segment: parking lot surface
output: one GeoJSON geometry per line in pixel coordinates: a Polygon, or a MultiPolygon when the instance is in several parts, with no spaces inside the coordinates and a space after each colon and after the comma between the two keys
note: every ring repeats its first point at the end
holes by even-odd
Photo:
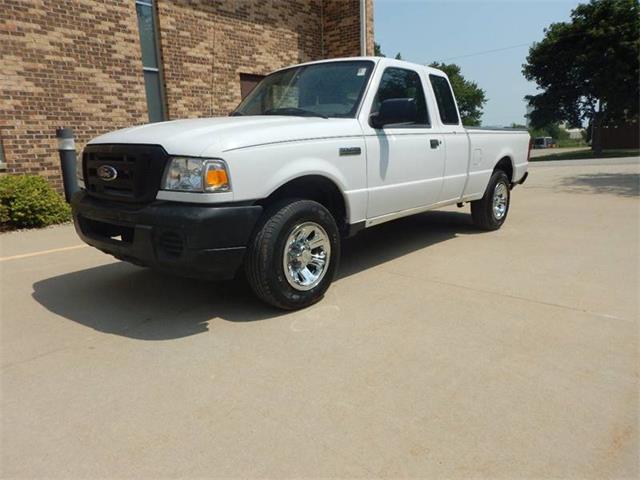
{"type": "Polygon", "coordinates": [[[562,148],[557,148],[535,149],[531,150],[531,155],[530,153],[531,158],[543,157],[549,155],[555,154],[575,152],[582,151],[589,152],[591,148],[587,147],[564,147],[562,148]]]}
{"type": "Polygon", "coordinates": [[[257,302],[242,282],[210,283],[173,278],[118,261],[80,243],[71,226],[1,235],[1,468],[3,478],[254,477],[593,478],[638,478],[638,429],[639,159],[533,163],[528,183],[515,189],[506,225],[496,233],[477,232],[471,225],[468,207],[426,213],[369,229],[346,243],[338,278],[321,303],[300,312],[283,313],[257,302]]]}

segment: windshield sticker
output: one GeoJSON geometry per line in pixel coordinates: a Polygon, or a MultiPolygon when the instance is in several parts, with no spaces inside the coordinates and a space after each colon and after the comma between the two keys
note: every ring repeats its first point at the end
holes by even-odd
{"type": "Polygon", "coordinates": [[[366,67],[361,67],[363,68],[359,68],[357,72],[357,76],[364,76],[366,72],[366,67]]]}

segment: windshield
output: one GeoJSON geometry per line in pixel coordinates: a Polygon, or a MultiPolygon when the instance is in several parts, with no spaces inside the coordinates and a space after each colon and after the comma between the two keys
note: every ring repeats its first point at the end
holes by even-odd
{"type": "Polygon", "coordinates": [[[358,107],[374,65],[372,61],[337,61],[295,67],[273,73],[262,80],[240,104],[233,115],[287,115],[333,117],[355,117],[358,107]]]}

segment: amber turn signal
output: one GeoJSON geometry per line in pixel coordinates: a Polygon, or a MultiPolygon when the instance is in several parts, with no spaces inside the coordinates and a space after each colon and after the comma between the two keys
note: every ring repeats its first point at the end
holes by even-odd
{"type": "Polygon", "coordinates": [[[212,161],[206,164],[206,169],[204,177],[204,190],[211,192],[229,191],[230,189],[228,174],[224,164],[218,161],[212,161]]]}
{"type": "Polygon", "coordinates": [[[206,182],[208,187],[217,187],[228,183],[227,175],[224,170],[209,170],[207,173],[207,178],[206,182]]]}

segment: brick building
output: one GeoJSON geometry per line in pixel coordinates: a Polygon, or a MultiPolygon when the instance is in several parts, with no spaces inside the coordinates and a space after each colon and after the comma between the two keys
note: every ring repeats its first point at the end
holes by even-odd
{"type": "Polygon", "coordinates": [[[35,173],[47,176],[57,188],[61,188],[55,133],[57,127],[70,127],[75,130],[78,150],[92,137],[117,128],[166,119],[223,115],[229,113],[262,75],[286,65],[323,58],[373,54],[373,0],[57,0],[0,0],[0,169],[5,173],[35,173]]]}

